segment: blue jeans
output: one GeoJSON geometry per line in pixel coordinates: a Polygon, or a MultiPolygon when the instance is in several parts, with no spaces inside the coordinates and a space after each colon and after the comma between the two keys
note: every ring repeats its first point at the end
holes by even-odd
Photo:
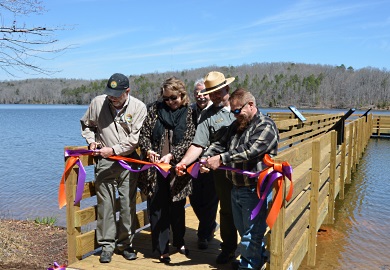
{"type": "Polygon", "coordinates": [[[241,239],[239,246],[239,250],[241,255],[240,260],[239,269],[258,269],[264,264],[263,251],[263,238],[267,227],[266,222],[267,206],[265,201],[259,213],[252,221],[251,218],[251,211],[255,208],[259,201],[255,186],[251,187],[240,187],[234,186],[231,192],[232,208],[234,223],[240,235],[241,239]]]}

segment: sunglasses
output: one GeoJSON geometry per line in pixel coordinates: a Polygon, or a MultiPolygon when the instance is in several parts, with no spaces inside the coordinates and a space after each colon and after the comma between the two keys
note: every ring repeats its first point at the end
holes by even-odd
{"type": "Polygon", "coordinates": [[[242,107],[231,111],[234,115],[236,115],[240,114],[242,110],[248,103],[249,102],[245,103],[242,107]]]}
{"type": "Polygon", "coordinates": [[[164,97],[163,95],[162,100],[164,101],[168,101],[169,100],[173,101],[177,100],[178,96],[174,95],[171,96],[167,97],[164,97]]]}

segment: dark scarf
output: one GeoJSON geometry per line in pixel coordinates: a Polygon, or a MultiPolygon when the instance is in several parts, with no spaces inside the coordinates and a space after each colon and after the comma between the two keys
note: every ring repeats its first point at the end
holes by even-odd
{"type": "Polygon", "coordinates": [[[166,102],[157,102],[156,107],[157,105],[157,114],[158,118],[152,132],[152,148],[156,151],[161,143],[162,137],[164,133],[165,129],[173,130],[172,144],[177,146],[183,138],[187,127],[186,122],[188,106],[184,106],[179,108],[174,111],[171,110],[169,106],[164,103],[166,102]]]}

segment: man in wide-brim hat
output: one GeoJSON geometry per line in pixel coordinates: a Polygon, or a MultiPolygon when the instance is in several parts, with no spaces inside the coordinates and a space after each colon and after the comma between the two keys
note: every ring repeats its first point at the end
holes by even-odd
{"type": "MultiPolygon", "coordinates": [[[[226,78],[221,72],[213,71],[205,76],[204,81],[206,88],[200,93],[205,94],[209,94],[210,98],[213,103],[209,108],[202,112],[193,142],[183,158],[176,166],[177,174],[184,173],[186,166],[196,161],[206,148],[212,143],[219,140],[226,132],[231,123],[236,119],[230,110],[229,97],[229,84],[233,82],[235,78],[226,78]]],[[[221,170],[214,170],[213,174],[217,195],[220,201],[220,232],[222,241],[221,246],[222,251],[217,257],[216,262],[219,264],[225,264],[232,260],[235,256],[235,251],[237,247],[237,231],[234,225],[231,203],[231,193],[232,185],[231,181],[227,179],[225,172],[221,170]]]]}
{"type": "Polygon", "coordinates": [[[226,78],[225,77],[221,72],[213,71],[212,71],[205,76],[205,83],[204,83],[206,88],[201,91],[203,92],[201,92],[203,95],[212,93],[228,85],[236,79],[234,77],[226,78]]]}

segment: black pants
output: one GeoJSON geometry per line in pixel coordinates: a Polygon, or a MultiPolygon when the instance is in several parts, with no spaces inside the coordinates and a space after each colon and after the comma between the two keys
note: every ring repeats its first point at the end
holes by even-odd
{"type": "Polygon", "coordinates": [[[235,252],[237,245],[237,231],[235,227],[234,222],[232,211],[231,196],[231,191],[233,186],[230,180],[226,176],[226,172],[222,170],[213,170],[214,176],[215,186],[218,197],[220,201],[220,232],[222,241],[221,246],[222,251],[228,253],[235,252]]]}
{"type": "Polygon", "coordinates": [[[153,251],[158,251],[160,255],[169,253],[170,226],[172,229],[172,234],[173,241],[172,245],[180,249],[184,245],[185,225],[185,210],[184,208],[186,200],[184,199],[173,203],[170,197],[170,190],[169,179],[165,179],[158,173],[156,190],[152,197],[148,199],[148,207],[152,236],[152,245],[153,251]]]}
{"type": "Polygon", "coordinates": [[[218,206],[218,199],[215,188],[213,173],[199,173],[198,178],[192,180],[193,187],[192,194],[189,196],[191,205],[199,221],[198,230],[197,234],[198,238],[205,239],[209,238],[213,232],[216,226],[216,217],[218,206]]]}

